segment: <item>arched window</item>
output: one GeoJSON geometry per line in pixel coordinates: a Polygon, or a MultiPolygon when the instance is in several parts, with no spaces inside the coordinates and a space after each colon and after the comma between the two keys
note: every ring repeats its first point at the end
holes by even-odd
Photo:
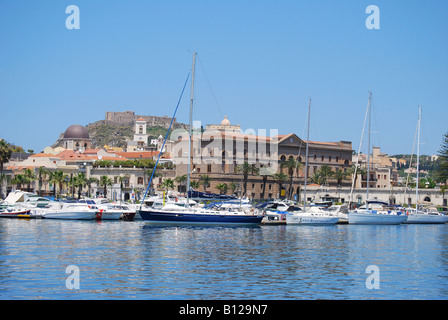
{"type": "Polygon", "coordinates": [[[429,198],[428,196],[424,198],[424,201],[427,202],[431,202],[430,196],[429,198]]]}

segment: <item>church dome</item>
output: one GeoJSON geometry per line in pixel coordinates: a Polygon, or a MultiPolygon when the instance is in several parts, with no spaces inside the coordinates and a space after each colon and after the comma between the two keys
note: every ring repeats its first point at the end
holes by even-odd
{"type": "Polygon", "coordinates": [[[64,139],[71,140],[90,140],[90,136],[86,127],[79,125],[72,125],[65,131],[64,135],[64,139]]]}
{"type": "Polygon", "coordinates": [[[227,115],[224,116],[226,117],[222,120],[221,125],[224,126],[229,126],[231,125],[229,120],[227,119],[227,115]]]}

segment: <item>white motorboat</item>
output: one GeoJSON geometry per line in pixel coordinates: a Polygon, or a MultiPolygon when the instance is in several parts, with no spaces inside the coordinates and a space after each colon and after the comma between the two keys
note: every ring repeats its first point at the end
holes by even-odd
{"type": "Polygon", "coordinates": [[[339,217],[337,215],[333,215],[325,209],[320,208],[316,206],[317,207],[307,207],[305,212],[304,210],[288,212],[286,216],[286,221],[287,225],[328,225],[335,224],[339,221],[339,217]]]}
{"type": "Polygon", "coordinates": [[[95,217],[99,210],[94,208],[89,207],[88,205],[81,203],[54,202],[49,205],[48,208],[37,208],[30,211],[32,214],[39,215],[46,219],[57,219],[80,220],[91,220],[95,217]]]}
{"type": "Polygon", "coordinates": [[[105,203],[107,204],[96,205],[99,210],[95,217],[98,220],[119,220],[120,218],[123,214],[125,210],[121,205],[110,203],[105,203]]]}

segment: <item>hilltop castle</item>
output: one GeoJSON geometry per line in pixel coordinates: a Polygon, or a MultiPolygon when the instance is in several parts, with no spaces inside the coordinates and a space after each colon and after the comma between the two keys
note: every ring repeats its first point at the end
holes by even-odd
{"type": "MultiPolygon", "coordinates": [[[[106,112],[105,120],[111,122],[119,124],[133,124],[139,119],[144,119],[149,127],[154,127],[158,126],[166,128],[170,127],[169,126],[171,121],[171,117],[165,116],[161,117],[157,116],[153,116],[135,115],[135,112],[131,111],[125,111],[123,112],[106,112]]],[[[173,121],[173,127],[177,127],[176,117],[173,121]]]]}

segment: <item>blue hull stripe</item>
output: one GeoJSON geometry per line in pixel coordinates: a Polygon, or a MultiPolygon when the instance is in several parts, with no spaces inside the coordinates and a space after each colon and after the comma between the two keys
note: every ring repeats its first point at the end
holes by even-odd
{"type": "Polygon", "coordinates": [[[191,214],[179,212],[165,212],[146,210],[139,211],[141,218],[147,222],[170,223],[207,223],[228,224],[226,223],[235,224],[257,224],[261,223],[263,216],[251,215],[244,216],[244,215],[232,215],[202,214],[191,214]]]}

